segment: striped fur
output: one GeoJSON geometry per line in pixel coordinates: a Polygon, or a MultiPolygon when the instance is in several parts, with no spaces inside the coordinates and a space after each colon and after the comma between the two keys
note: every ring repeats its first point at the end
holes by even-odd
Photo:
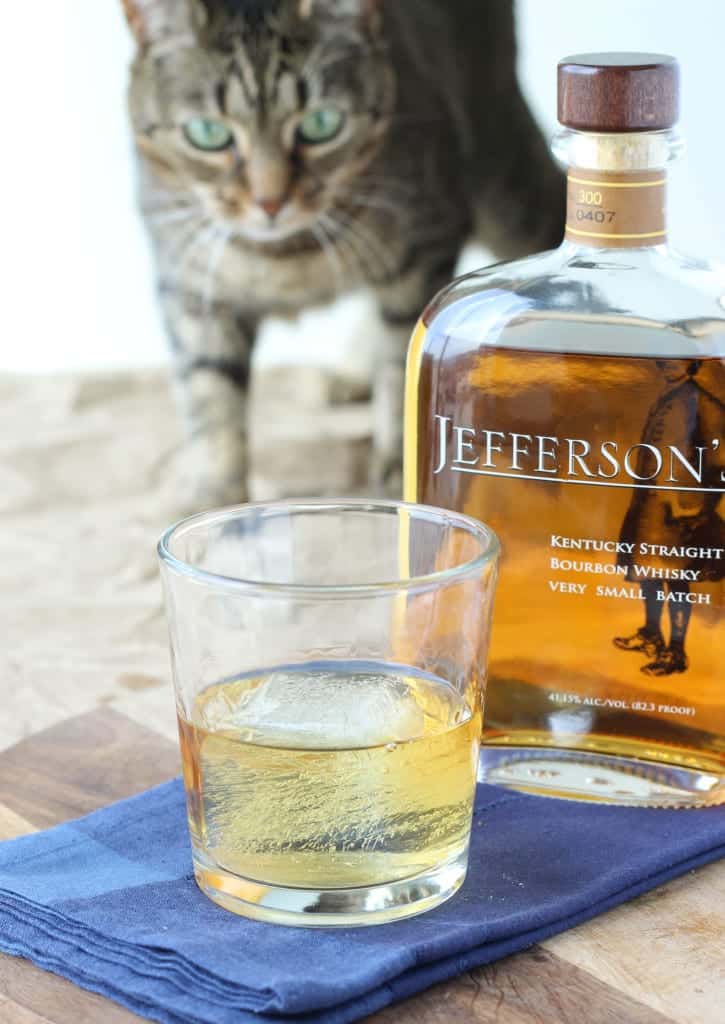
{"type": "Polygon", "coordinates": [[[180,395],[187,412],[195,488],[205,504],[245,497],[248,366],[257,326],[269,314],[291,315],[361,285],[374,290],[390,330],[388,352],[379,369],[380,406],[394,422],[381,424],[376,447],[376,476],[394,480],[399,463],[403,360],[410,329],[425,302],[450,277],[462,245],[477,226],[483,241],[504,258],[555,245],[561,235],[563,186],[519,92],[514,73],[515,47],[511,2],[503,0],[123,0],[139,48],[131,71],[130,108],[139,154],[142,205],[155,248],[162,301],[178,367],[180,395]],[[302,144],[296,126],[308,110],[331,106],[344,112],[343,127],[335,140],[316,146],[302,144]],[[233,132],[233,143],[221,152],[194,150],[184,135],[183,125],[196,116],[223,122],[233,132]]]}

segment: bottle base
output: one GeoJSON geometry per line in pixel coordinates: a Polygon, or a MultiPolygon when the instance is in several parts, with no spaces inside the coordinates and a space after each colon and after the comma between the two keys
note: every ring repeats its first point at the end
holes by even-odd
{"type": "Polygon", "coordinates": [[[453,896],[465,880],[469,851],[465,847],[458,855],[425,872],[390,883],[351,888],[310,889],[272,885],[240,876],[225,870],[194,850],[194,871],[198,886],[206,896],[223,908],[239,915],[264,922],[297,927],[356,927],[388,923],[410,917],[433,909],[453,896]]]}
{"type": "Polygon", "coordinates": [[[590,802],[624,805],[678,808],[712,806],[725,803],[725,776],[700,769],[656,763],[632,757],[613,756],[552,748],[506,747],[483,746],[481,753],[479,781],[536,795],[590,802]]]}

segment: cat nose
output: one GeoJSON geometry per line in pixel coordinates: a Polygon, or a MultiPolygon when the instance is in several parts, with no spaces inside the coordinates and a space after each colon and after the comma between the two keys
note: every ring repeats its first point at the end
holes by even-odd
{"type": "Polygon", "coordinates": [[[272,220],[278,215],[284,204],[284,197],[278,197],[276,198],[270,198],[260,199],[256,201],[258,206],[266,213],[268,217],[272,220]]]}

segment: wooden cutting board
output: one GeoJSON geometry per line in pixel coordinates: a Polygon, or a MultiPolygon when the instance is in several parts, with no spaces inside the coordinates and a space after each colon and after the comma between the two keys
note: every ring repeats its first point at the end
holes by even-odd
{"type": "MultiPolygon", "coordinates": [[[[374,1024],[590,1024],[722,1024],[725,1020],[725,861],[675,881],[530,950],[469,973],[368,1018],[374,1024]]],[[[0,754],[0,838],[8,838],[52,825],[80,815],[169,778],[179,772],[176,745],[108,707],[66,721],[29,738],[0,754]]],[[[141,1019],[119,1006],[15,957],[0,956],[0,1023],[5,1024],[127,1024],[141,1019]]]]}

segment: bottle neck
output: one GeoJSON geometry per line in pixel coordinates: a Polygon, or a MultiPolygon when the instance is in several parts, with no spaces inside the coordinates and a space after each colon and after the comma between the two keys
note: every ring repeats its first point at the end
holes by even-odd
{"type": "Polygon", "coordinates": [[[667,239],[666,218],[666,166],[681,150],[679,139],[672,131],[611,134],[583,132],[562,129],[554,139],[554,153],[568,168],[566,242],[582,248],[611,249],[647,248],[664,245],[667,239]]]}
{"type": "Polygon", "coordinates": [[[569,167],[567,179],[567,199],[566,240],[578,245],[601,248],[627,248],[660,245],[666,243],[666,177],[663,171],[615,172],[584,168],[569,167]]]}

